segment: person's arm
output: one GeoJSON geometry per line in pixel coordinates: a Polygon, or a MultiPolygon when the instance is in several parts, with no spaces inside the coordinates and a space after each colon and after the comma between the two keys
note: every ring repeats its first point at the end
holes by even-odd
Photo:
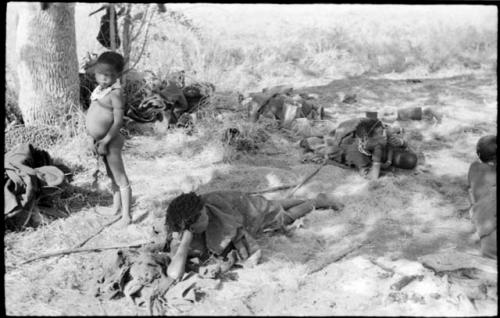
{"type": "Polygon", "coordinates": [[[256,240],[245,230],[243,228],[241,233],[242,233],[241,237],[237,240],[232,243],[235,247],[239,255],[241,260],[245,260],[247,259],[253,254],[260,250],[260,247],[256,240]]]}
{"type": "Polygon", "coordinates": [[[387,154],[387,158],[386,162],[382,165],[382,168],[386,169],[390,167],[392,165],[393,155],[393,148],[389,146],[387,154]]]}
{"type": "Polygon", "coordinates": [[[120,90],[115,90],[110,93],[111,103],[113,110],[113,115],[114,119],[111,127],[105,137],[98,142],[102,144],[106,145],[118,134],[123,125],[124,121],[124,106],[122,98],[120,94],[120,90]]]}
{"type": "Polygon", "coordinates": [[[167,275],[175,280],[182,278],[185,270],[185,266],[187,259],[188,254],[190,247],[190,245],[193,239],[193,235],[189,230],[185,230],[178,248],[175,254],[172,258],[172,260],[167,270],[167,275]]]}
{"type": "Polygon", "coordinates": [[[380,175],[381,163],[383,149],[383,145],[376,145],[373,152],[372,157],[372,166],[369,173],[369,178],[373,180],[377,179],[380,175]]]}

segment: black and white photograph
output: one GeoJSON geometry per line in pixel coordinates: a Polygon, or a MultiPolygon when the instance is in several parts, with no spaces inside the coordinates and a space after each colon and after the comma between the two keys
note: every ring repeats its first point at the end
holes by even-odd
{"type": "Polygon", "coordinates": [[[177,3],[19,2],[6,3],[4,123],[4,316],[359,316],[470,317],[498,315],[497,223],[497,99],[498,7],[491,2],[353,3],[177,3]]]}

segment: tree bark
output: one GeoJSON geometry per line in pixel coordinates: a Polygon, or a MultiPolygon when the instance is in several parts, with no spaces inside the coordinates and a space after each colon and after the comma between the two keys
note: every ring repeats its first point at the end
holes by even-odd
{"type": "Polygon", "coordinates": [[[79,102],[79,89],[78,66],[75,33],[75,22],[74,18],[75,8],[75,3],[52,3],[48,9],[41,11],[39,3],[19,3],[16,45],[17,63],[17,68],[19,80],[19,105],[25,124],[29,125],[38,124],[58,124],[66,122],[71,109],[77,109],[79,102]]]}

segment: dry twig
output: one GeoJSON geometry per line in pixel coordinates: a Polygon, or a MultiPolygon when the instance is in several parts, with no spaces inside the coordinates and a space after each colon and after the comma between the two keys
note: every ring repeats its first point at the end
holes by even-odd
{"type": "Polygon", "coordinates": [[[307,273],[307,275],[309,275],[317,272],[320,271],[329,265],[336,262],[340,260],[355,250],[361,247],[365,242],[359,242],[351,245],[345,248],[339,252],[329,257],[325,260],[324,260],[317,265],[310,269],[307,273]]]}
{"type": "Polygon", "coordinates": [[[111,246],[107,247],[82,248],[75,248],[63,250],[55,252],[48,253],[26,260],[19,265],[23,265],[37,260],[42,259],[48,258],[61,255],[66,255],[75,253],[94,252],[98,252],[106,250],[117,249],[126,249],[139,248],[147,245],[153,242],[145,242],[143,243],[138,243],[130,245],[111,246]]]}
{"type": "Polygon", "coordinates": [[[286,185],[278,186],[262,190],[247,192],[249,194],[259,194],[278,191],[289,189],[298,185],[296,184],[294,185],[286,185]]]}
{"type": "Polygon", "coordinates": [[[79,248],[86,244],[86,243],[99,234],[106,228],[117,222],[117,221],[121,219],[121,215],[116,218],[102,226],[97,232],[90,236],[86,239],[80,243],[74,246],[73,248],[79,248]]]}
{"type": "Polygon", "coordinates": [[[325,159],[322,164],[312,173],[307,177],[292,190],[287,196],[288,197],[292,197],[293,194],[303,185],[307,182],[318,173],[321,169],[323,167],[327,164],[327,161],[325,159]]]}

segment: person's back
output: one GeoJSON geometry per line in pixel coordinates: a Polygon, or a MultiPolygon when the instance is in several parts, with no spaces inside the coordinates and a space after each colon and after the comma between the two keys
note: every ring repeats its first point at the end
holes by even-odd
{"type": "Polygon", "coordinates": [[[481,198],[488,194],[491,187],[496,186],[496,166],[488,165],[488,164],[476,161],[472,163],[469,169],[468,174],[468,179],[470,200],[473,205],[476,202],[481,198]]]}
{"type": "Polygon", "coordinates": [[[270,216],[275,216],[280,210],[280,206],[272,203],[274,202],[257,195],[253,196],[237,191],[216,191],[203,194],[201,196],[207,207],[213,214],[217,215],[218,219],[212,220],[213,227],[209,228],[211,233],[217,236],[220,231],[215,222],[222,221],[229,221],[226,219],[232,219],[232,221],[241,224],[251,235],[256,235],[262,232],[264,226],[271,221],[270,216]]]}
{"type": "Polygon", "coordinates": [[[497,147],[496,142],[496,136],[492,135],[488,135],[480,138],[476,146],[476,152],[480,161],[473,162],[470,166],[468,173],[469,197],[471,203],[470,216],[480,239],[481,251],[484,256],[492,258],[497,258],[496,234],[497,214],[496,207],[496,151],[497,147]]]}

